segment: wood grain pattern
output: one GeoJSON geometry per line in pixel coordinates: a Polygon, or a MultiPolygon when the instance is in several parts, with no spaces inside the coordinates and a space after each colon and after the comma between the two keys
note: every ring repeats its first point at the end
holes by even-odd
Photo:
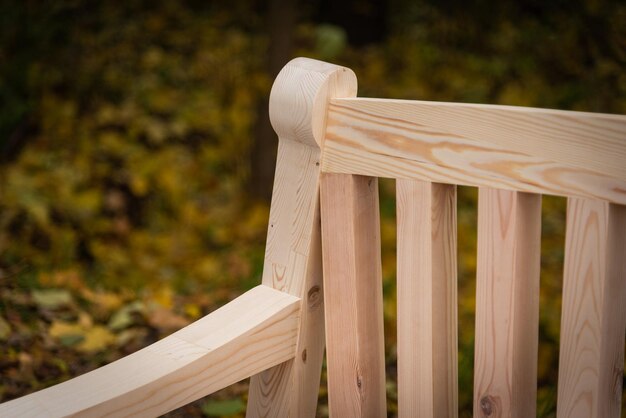
{"type": "Polygon", "coordinates": [[[541,218],[541,195],[490,189],[479,189],[479,196],[476,315],[474,393],[474,416],[489,418],[502,417],[525,418],[536,416],[539,294],[540,244],[541,218]]]}
{"type": "Polygon", "coordinates": [[[319,207],[320,147],[325,126],[328,100],[332,97],[354,96],[356,92],[356,78],[351,70],[323,62],[298,57],[286,65],[276,79],[270,96],[270,120],[279,138],[278,157],[271,206],[263,275],[263,284],[299,297],[303,302],[296,358],[251,378],[247,412],[247,417],[315,417],[322,364],[325,345],[319,207]]]}
{"type": "Polygon", "coordinates": [[[356,98],[333,99],[329,109],[326,137],[323,152],[323,171],[397,178],[408,178],[452,184],[489,187],[546,194],[597,198],[626,205],[626,116],[563,111],[518,107],[356,98]]]}
{"type": "Polygon", "coordinates": [[[120,417],[157,416],[193,401],[213,392],[294,357],[299,326],[300,298],[260,285],[207,316],[162,340],[111,364],[58,385],[0,405],[0,417],[54,417],[77,416],[91,417],[104,416],[120,417]]]}
{"type": "Polygon", "coordinates": [[[398,405],[400,417],[436,418],[437,417],[458,417],[457,336],[456,199],[456,186],[411,180],[399,179],[397,183],[397,219],[398,224],[397,275],[397,295],[398,405]]]}
{"type": "Polygon", "coordinates": [[[324,276],[329,406],[331,417],[369,417],[376,418],[386,416],[385,368],[382,302],[382,282],[380,244],[380,232],[377,179],[359,176],[335,174],[322,176],[321,187],[322,244],[324,276]]]}
{"type": "Polygon", "coordinates": [[[609,204],[604,202],[570,198],[568,202],[562,310],[557,416],[565,418],[615,418],[620,416],[624,359],[624,342],[626,323],[626,207],[609,204]]]}

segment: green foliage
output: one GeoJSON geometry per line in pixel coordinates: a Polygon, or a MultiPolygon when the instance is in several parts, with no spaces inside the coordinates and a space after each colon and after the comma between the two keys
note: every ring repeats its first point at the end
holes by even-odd
{"type": "Polygon", "coordinates": [[[208,416],[218,417],[231,416],[239,414],[245,412],[246,406],[241,399],[236,398],[236,399],[225,400],[221,401],[217,400],[210,400],[202,404],[201,408],[203,413],[208,416]]]}
{"type": "Polygon", "coordinates": [[[72,302],[72,297],[70,293],[66,290],[62,289],[47,289],[45,290],[33,290],[31,293],[33,300],[35,304],[42,308],[47,309],[55,309],[63,306],[68,305],[72,302]]]}
{"type": "Polygon", "coordinates": [[[244,281],[256,267],[249,264],[248,252],[257,251],[268,210],[263,206],[247,205],[241,192],[248,168],[248,154],[256,99],[268,86],[268,79],[260,70],[259,41],[232,27],[218,15],[195,16],[192,10],[165,7],[130,18],[115,16],[112,7],[101,10],[103,28],[93,31],[80,26],[69,31],[70,44],[61,50],[58,60],[51,59],[49,71],[57,74],[49,83],[43,81],[37,111],[41,129],[15,161],[3,170],[4,185],[0,194],[0,265],[9,268],[22,261],[38,270],[51,270],[74,265],[94,284],[134,288],[149,283],[168,283],[183,291],[194,291],[197,284],[215,283],[222,285],[244,281]],[[80,71],[66,71],[68,64],[80,71]]]}

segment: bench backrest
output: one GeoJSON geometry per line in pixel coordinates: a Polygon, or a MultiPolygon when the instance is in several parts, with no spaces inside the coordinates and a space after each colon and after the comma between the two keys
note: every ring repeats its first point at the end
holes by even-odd
{"type": "MultiPolygon", "coordinates": [[[[386,414],[379,215],[377,177],[397,178],[397,306],[399,416],[439,417],[457,415],[457,322],[456,185],[479,186],[474,398],[474,417],[530,417],[536,415],[541,209],[542,193],[568,197],[561,329],[558,398],[558,417],[619,417],[621,407],[626,298],[626,116],[503,106],[355,98],[356,81],[349,69],[298,58],[287,65],[276,81],[271,100],[271,119],[281,140],[276,186],[313,192],[320,183],[324,297],[330,412],[335,416],[382,416],[386,414]],[[281,157],[298,166],[299,173],[281,166],[281,157]],[[324,86],[316,91],[315,80],[324,78],[324,86]]],[[[289,255],[284,253],[283,262],[266,264],[266,284],[276,286],[289,270],[289,255]]],[[[303,224],[298,216],[315,205],[300,198],[280,204],[281,192],[271,205],[297,213],[290,221],[303,224]]],[[[270,229],[269,250],[279,233],[270,229]]],[[[293,243],[310,232],[302,230],[300,235],[288,237],[293,243]]]]}

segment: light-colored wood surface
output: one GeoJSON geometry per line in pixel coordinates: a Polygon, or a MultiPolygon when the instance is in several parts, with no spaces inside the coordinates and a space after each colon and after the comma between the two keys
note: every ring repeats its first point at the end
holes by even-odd
{"type": "Polygon", "coordinates": [[[0,405],[0,417],[54,417],[77,416],[92,417],[105,416],[124,417],[157,416],[193,401],[213,392],[294,357],[296,348],[300,311],[300,298],[260,285],[205,317],[164,339],[120,360],[61,384],[0,405]]]}
{"type": "Polygon", "coordinates": [[[517,107],[359,98],[332,99],[329,110],[322,168],[324,172],[347,173],[396,178],[407,178],[461,185],[480,186],[547,194],[598,198],[626,205],[626,116],[517,107]]]}
{"type": "Polygon", "coordinates": [[[458,417],[457,338],[457,278],[456,239],[456,186],[411,180],[399,179],[397,183],[397,297],[398,405],[400,417],[436,418],[436,417],[458,417]]]}
{"type": "Polygon", "coordinates": [[[480,188],[479,192],[476,316],[474,382],[474,417],[494,418],[499,417],[526,418],[536,416],[540,251],[541,219],[541,195],[484,188],[480,188]]]}
{"type": "Polygon", "coordinates": [[[322,175],[321,188],[322,240],[324,275],[329,409],[332,417],[368,417],[377,418],[386,416],[385,368],[382,302],[382,285],[378,191],[377,178],[338,174],[322,175]]]}
{"type": "Polygon", "coordinates": [[[323,288],[321,263],[319,203],[320,146],[326,122],[327,103],[330,97],[356,96],[356,79],[352,70],[322,62],[298,57],[286,65],[276,79],[270,97],[270,120],[279,138],[278,158],[272,199],[263,273],[263,284],[299,297],[303,300],[296,358],[251,378],[247,417],[314,417],[316,413],[320,379],[325,344],[324,337],[323,288]]]}
{"type": "Polygon", "coordinates": [[[326,128],[329,101],[335,98],[355,97],[357,92],[357,80],[353,71],[348,68],[308,58],[295,58],[283,67],[275,81],[270,95],[269,110],[271,123],[280,140],[290,140],[319,148],[323,141],[326,128]]]}
{"type": "Polygon", "coordinates": [[[303,301],[301,334],[295,359],[285,364],[277,366],[251,378],[247,411],[247,417],[286,416],[315,417],[324,349],[324,328],[321,263],[320,250],[315,248],[315,244],[319,245],[319,167],[315,165],[319,160],[319,149],[291,141],[279,141],[277,169],[271,206],[263,276],[263,284],[294,295],[301,295],[303,301]]]}
{"type": "Polygon", "coordinates": [[[620,416],[624,359],[624,341],[626,325],[626,207],[609,204],[605,202],[568,198],[561,332],[557,414],[558,418],[616,418],[620,416]]]}

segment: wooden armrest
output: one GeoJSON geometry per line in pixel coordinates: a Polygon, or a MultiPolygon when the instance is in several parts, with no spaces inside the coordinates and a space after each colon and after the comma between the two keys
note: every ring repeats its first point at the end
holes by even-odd
{"type": "Polygon", "coordinates": [[[300,308],[300,299],[261,284],[203,318],[171,335],[139,351],[110,364],[60,384],[0,405],[0,416],[13,417],[114,416],[157,416],[193,401],[250,376],[293,358],[295,354],[300,308]]]}

